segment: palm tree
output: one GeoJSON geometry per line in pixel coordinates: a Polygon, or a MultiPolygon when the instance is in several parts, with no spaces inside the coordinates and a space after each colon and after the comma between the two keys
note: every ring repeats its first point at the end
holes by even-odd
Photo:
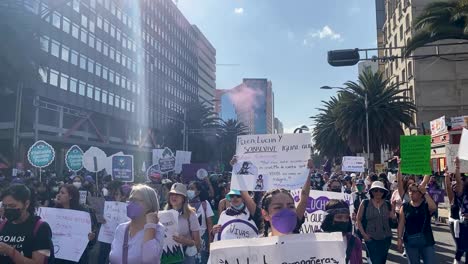
{"type": "Polygon", "coordinates": [[[338,112],[337,111],[340,100],[341,95],[339,93],[338,97],[332,97],[329,102],[323,101],[324,107],[318,109],[319,113],[316,117],[311,117],[315,122],[315,126],[312,132],[315,144],[314,143],[314,148],[319,151],[321,156],[326,156],[330,158],[345,155],[343,154],[349,153],[349,149],[346,143],[341,136],[336,125],[336,121],[338,116],[338,112]]]}
{"type": "Polygon", "coordinates": [[[371,152],[378,153],[381,145],[387,145],[394,147],[399,145],[399,137],[403,133],[402,124],[408,127],[413,124],[413,115],[416,111],[416,107],[413,102],[409,101],[407,97],[401,94],[408,89],[399,89],[399,84],[390,84],[388,80],[384,78],[381,72],[374,73],[368,70],[359,75],[358,82],[349,81],[345,83],[345,88],[339,92],[339,103],[336,110],[336,126],[341,138],[343,138],[352,151],[360,152],[366,144],[366,113],[365,99],[366,93],[368,100],[368,109],[371,152]]]}
{"type": "Polygon", "coordinates": [[[0,42],[0,95],[11,94],[21,85],[36,84],[41,81],[40,70],[45,70],[45,62],[46,55],[41,49],[39,27],[41,23],[40,17],[28,8],[26,1],[10,0],[2,0],[0,4],[0,36],[4,36],[0,42]]]}
{"type": "Polygon", "coordinates": [[[222,135],[220,139],[220,158],[221,162],[225,167],[228,166],[230,161],[232,157],[236,152],[237,136],[244,135],[248,135],[248,127],[243,124],[243,123],[233,119],[229,119],[226,121],[222,120],[221,125],[221,131],[222,135]]]}
{"type": "Polygon", "coordinates": [[[414,27],[416,33],[412,40],[407,45],[405,55],[409,56],[412,51],[427,44],[440,40],[449,39],[455,39],[468,40],[468,0],[452,0],[450,1],[443,1],[430,3],[425,7],[423,12],[414,20],[414,27]]]}

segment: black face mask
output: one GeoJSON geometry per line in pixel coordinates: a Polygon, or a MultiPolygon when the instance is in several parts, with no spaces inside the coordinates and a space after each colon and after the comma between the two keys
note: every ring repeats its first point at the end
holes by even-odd
{"type": "Polygon", "coordinates": [[[350,222],[334,222],[333,225],[333,231],[331,232],[351,232],[352,227],[351,226],[350,222]]]}
{"type": "Polygon", "coordinates": [[[342,189],[341,191],[341,188],[334,188],[330,190],[333,192],[341,193],[342,189]]]}
{"type": "Polygon", "coordinates": [[[4,217],[7,218],[8,221],[15,221],[19,219],[21,215],[21,210],[18,208],[8,208],[4,209],[4,217]]]}

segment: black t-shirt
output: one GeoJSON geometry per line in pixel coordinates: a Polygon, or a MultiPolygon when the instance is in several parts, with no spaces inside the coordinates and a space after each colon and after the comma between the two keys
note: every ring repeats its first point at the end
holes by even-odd
{"type": "MultiPolygon", "coordinates": [[[[0,242],[3,242],[13,247],[21,254],[28,258],[32,258],[32,252],[40,250],[50,250],[53,254],[52,233],[50,227],[45,221],[41,223],[35,235],[33,233],[35,225],[39,218],[38,216],[30,216],[24,223],[16,224],[8,220],[0,232],[0,242]]],[[[9,257],[0,254],[0,263],[7,264],[13,263],[9,257]]]]}
{"type": "Polygon", "coordinates": [[[428,246],[434,245],[435,243],[431,226],[431,215],[429,211],[428,204],[424,201],[417,207],[412,206],[411,203],[403,203],[403,209],[406,223],[405,226],[404,240],[407,241],[407,236],[414,235],[418,233],[424,233],[427,245],[428,246]]]}

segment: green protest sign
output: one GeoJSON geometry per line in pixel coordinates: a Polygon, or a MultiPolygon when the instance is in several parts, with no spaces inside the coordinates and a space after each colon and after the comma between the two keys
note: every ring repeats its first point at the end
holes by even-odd
{"type": "Polygon", "coordinates": [[[400,136],[400,141],[401,161],[402,159],[401,167],[401,171],[403,174],[430,175],[432,172],[430,164],[431,136],[400,136]]]}

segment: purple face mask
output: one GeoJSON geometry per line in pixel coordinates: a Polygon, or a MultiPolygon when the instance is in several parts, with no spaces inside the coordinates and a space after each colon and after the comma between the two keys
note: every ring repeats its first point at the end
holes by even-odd
{"type": "Polygon", "coordinates": [[[278,231],[283,234],[288,234],[292,232],[295,228],[297,223],[297,216],[295,212],[289,209],[282,209],[274,215],[272,216],[271,223],[274,228],[278,231]]]}
{"type": "Polygon", "coordinates": [[[137,202],[129,202],[127,205],[127,216],[131,219],[135,219],[141,216],[144,212],[144,208],[137,202]]]}

